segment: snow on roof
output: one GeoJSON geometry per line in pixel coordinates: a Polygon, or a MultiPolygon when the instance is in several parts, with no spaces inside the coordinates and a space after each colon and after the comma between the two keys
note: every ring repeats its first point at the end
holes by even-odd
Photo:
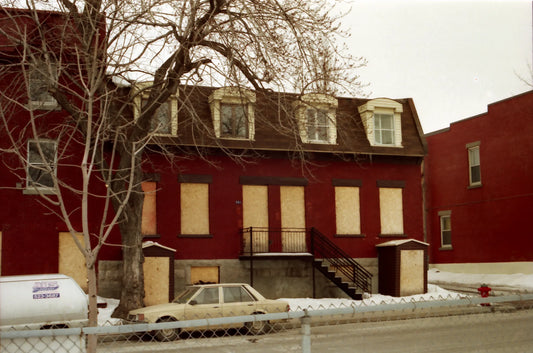
{"type": "Polygon", "coordinates": [[[176,249],[175,249],[168,247],[162,245],[156,242],[152,241],[145,241],[144,243],[143,241],[142,247],[143,249],[148,247],[152,247],[155,246],[164,249],[169,250],[173,252],[176,252],[176,249]]]}
{"type": "Polygon", "coordinates": [[[376,245],[376,247],[399,246],[408,242],[415,242],[424,245],[429,246],[429,244],[415,239],[397,239],[399,240],[394,240],[383,243],[376,245]]]}

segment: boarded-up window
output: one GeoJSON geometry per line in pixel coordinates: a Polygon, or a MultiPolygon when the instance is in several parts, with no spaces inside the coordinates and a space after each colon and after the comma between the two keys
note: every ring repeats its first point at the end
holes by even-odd
{"type": "Polygon", "coordinates": [[[243,232],[244,248],[246,252],[250,252],[250,236],[253,236],[253,252],[268,252],[269,246],[268,231],[265,229],[269,227],[268,208],[268,187],[265,185],[243,185],[242,189],[243,195],[243,228],[247,228],[251,227],[256,228],[265,228],[262,230],[255,230],[252,234],[249,232],[243,232]]]}
{"type": "Polygon", "coordinates": [[[351,234],[353,235],[361,233],[360,220],[360,210],[359,191],[359,187],[335,186],[336,228],[337,234],[351,234]]]}
{"type": "Polygon", "coordinates": [[[209,194],[209,184],[199,183],[181,183],[180,192],[181,216],[181,234],[199,235],[200,234],[209,234],[209,202],[208,198],[209,194]]]}
{"type": "Polygon", "coordinates": [[[219,283],[219,266],[192,266],[190,274],[190,280],[191,284],[219,283]]]}
{"type": "Polygon", "coordinates": [[[156,194],[157,182],[142,182],[142,189],[144,193],[144,199],[142,213],[142,235],[153,235],[157,234],[156,209],[156,194]]]}
{"type": "Polygon", "coordinates": [[[0,276],[2,273],[1,269],[2,257],[2,233],[0,230],[0,276]]]}
{"type": "Polygon", "coordinates": [[[379,188],[380,208],[381,234],[399,235],[404,233],[403,220],[403,203],[402,196],[403,188],[379,188]]]}
{"type": "MultiPolygon", "coordinates": [[[[80,286],[86,293],[88,289],[87,280],[87,270],[84,256],[77,246],[70,232],[59,232],[59,273],[72,277],[80,286]]],[[[84,242],[82,234],[76,234],[77,239],[83,246],[84,242]]]]}
{"type": "Polygon", "coordinates": [[[282,235],[282,242],[283,252],[307,252],[305,240],[305,231],[296,232],[292,231],[296,228],[299,229],[304,229],[306,225],[305,220],[305,211],[304,188],[303,186],[281,186],[280,189],[281,215],[281,222],[283,230],[282,235]]]}

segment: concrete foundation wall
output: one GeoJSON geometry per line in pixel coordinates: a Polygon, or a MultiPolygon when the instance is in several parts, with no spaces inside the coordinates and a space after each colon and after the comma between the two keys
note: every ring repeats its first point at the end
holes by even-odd
{"type": "MultiPolygon", "coordinates": [[[[347,298],[346,294],[339,289],[318,271],[313,271],[311,258],[305,259],[253,259],[253,287],[268,298],[290,298],[313,297],[313,272],[315,277],[315,293],[317,298],[331,297],[336,298],[347,298]]],[[[220,283],[251,283],[250,260],[218,260],[174,260],[174,282],[175,294],[179,293],[183,288],[191,283],[191,267],[211,266],[219,266],[220,283]]],[[[120,298],[121,276],[121,261],[100,261],[98,271],[98,292],[101,297],[120,298]]],[[[377,258],[366,258],[356,260],[373,274],[373,291],[377,292],[378,287],[377,264],[377,258]]]]}

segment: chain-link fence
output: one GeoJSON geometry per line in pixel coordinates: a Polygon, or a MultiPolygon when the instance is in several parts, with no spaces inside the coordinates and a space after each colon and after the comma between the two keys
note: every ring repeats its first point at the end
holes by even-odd
{"type": "Polygon", "coordinates": [[[228,313],[223,317],[204,317],[183,321],[168,321],[150,324],[144,323],[114,322],[98,327],[37,330],[10,330],[0,332],[0,352],[85,352],[89,334],[97,336],[96,352],[196,352],[385,352],[533,352],[533,294],[482,298],[478,297],[454,296],[435,298],[431,300],[407,300],[400,298],[394,302],[381,303],[369,300],[324,306],[294,307],[288,312],[253,315],[243,315],[238,311],[228,313]]]}

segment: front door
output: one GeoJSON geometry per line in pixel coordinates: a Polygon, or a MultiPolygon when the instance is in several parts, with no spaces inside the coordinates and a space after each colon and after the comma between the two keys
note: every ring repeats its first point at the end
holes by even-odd
{"type": "Polygon", "coordinates": [[[298,252],[306,252],[307,250],[305,240],[305,211],[304,190],[304,186],[281,186],[280,189],[281,213],[282,239],[282,246],[283,252],[289,252],[293,253],[298,252]]]}
{"type": "Polygon", "coordinates": [[[269,222],[268,213],[268,186],[264,185],[243,185],[243,228],[245,229],[250,227],[257,228],[262,228],[253,231],[253,235],[248,232],[243,232],[244,248],[245,252],[250,252],[250,239],[253,243],[253,252],[269,252],[268,233],[269,222]]]}

